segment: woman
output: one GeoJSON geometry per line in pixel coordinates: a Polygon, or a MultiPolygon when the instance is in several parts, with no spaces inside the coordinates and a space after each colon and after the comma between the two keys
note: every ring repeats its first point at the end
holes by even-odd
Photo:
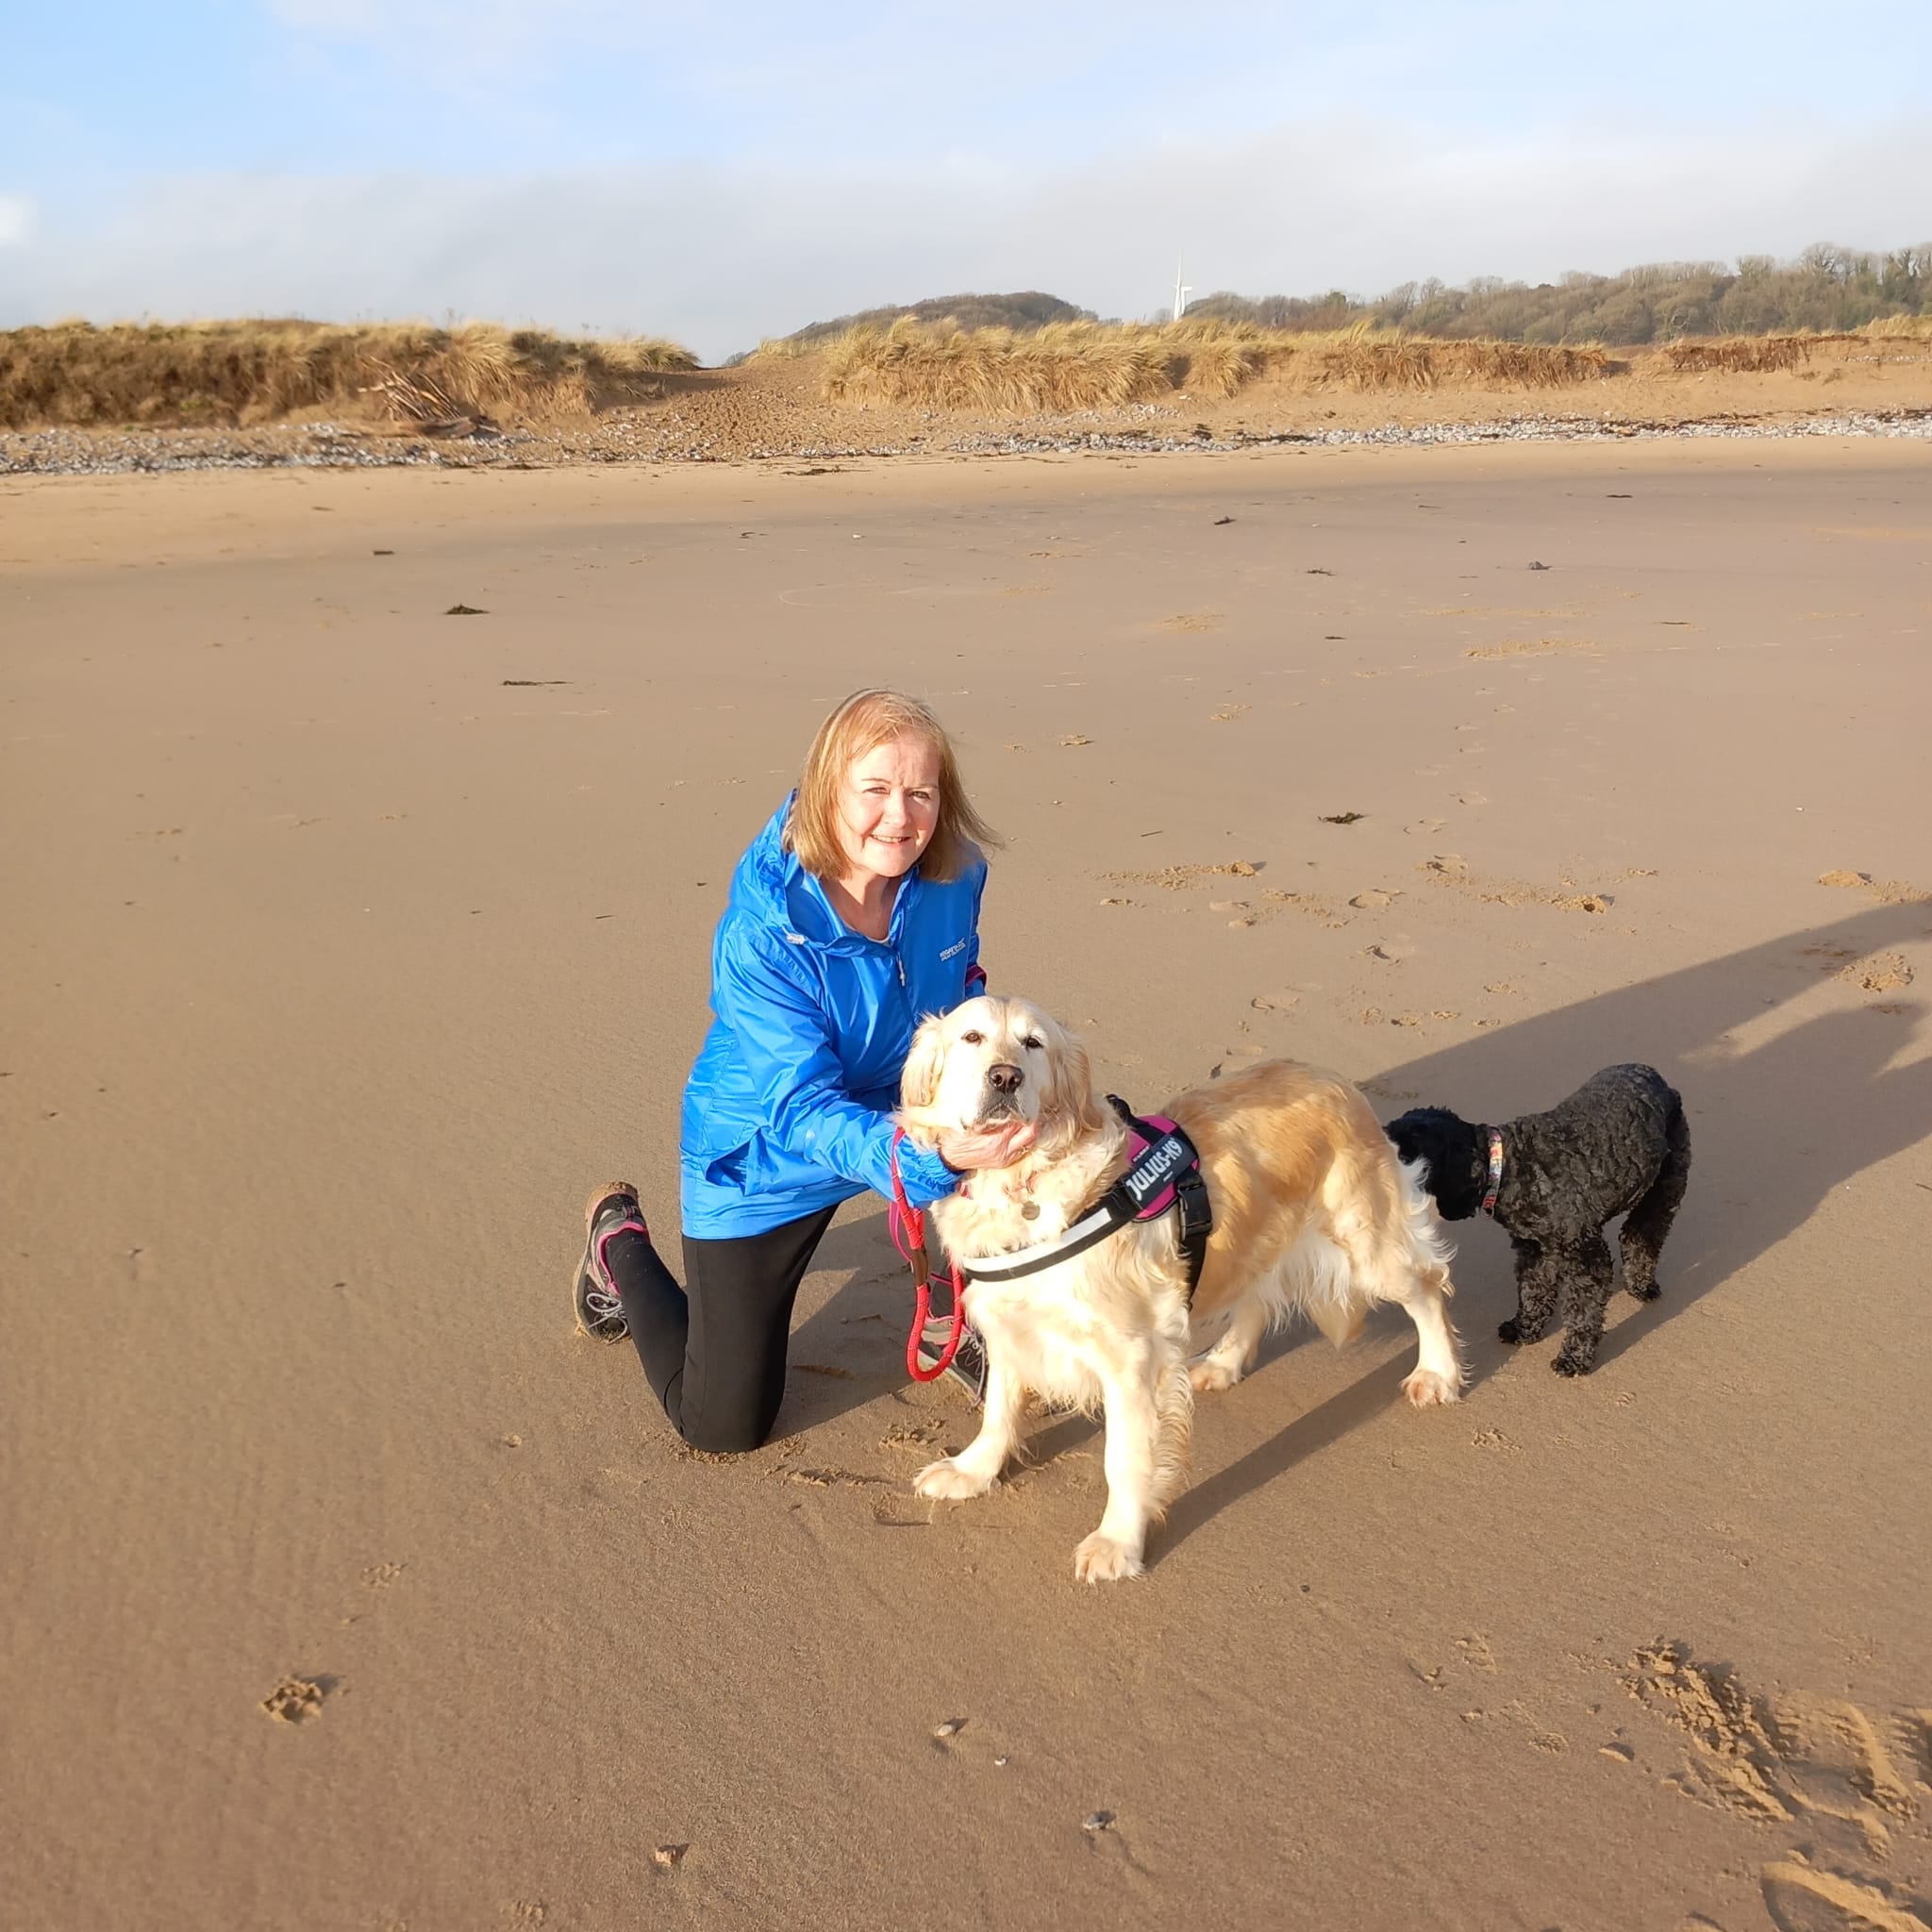
{"type": "MultiPolygon", "coordinates": [[[[681,1130],[681,1199],[687,1286],[680,1288],[654,1248],[634,1187],[620,1182],[598,1190],[588,1207],[589,1239],[575,1291],[578,1327],[611,1341],[630,1335],[666,1415],[687,1442],[708,1452],[742,1453],[767,1440],[783,1398],[791,1315],[798,1287],[840,1203],[869,1189],[890,1198],[898,1077],[919,1019],[954,1007],[982,988],[977,924],[987,868],[979,847],[997,842],[964,796],[950,740],[924,704],[894,691],[863,691],[843,701],[817,731],[796,789],[740,860],[713,944],[712,1024],[686,1088],[681,1130]]],[[[902,1142],[896,1156],[905,1194],[916,1208],[950,1193],[963,1171],[1008,1165],[1035,1138],[1033,1125],[1015,1123],[984,1132],[947,1134],[934,1155],[902,1142]]]]}

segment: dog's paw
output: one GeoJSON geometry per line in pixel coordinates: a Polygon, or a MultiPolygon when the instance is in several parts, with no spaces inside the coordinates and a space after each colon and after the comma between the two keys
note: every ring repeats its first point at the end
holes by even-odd
{"type": "Polygon", "coordinates": [[[1626,1286],[1626,1292],[1634,1299],[1641,1303],[1651,1302],[1658,1298],[1662,1291],[1660,1284],[1653,1280],[1648,1283],[1635,1286],[1626,1286]]]}
{"type": "Polygon", "coordinates": [[[1551,1365],[1554,1372],[1568,1377],[1578,1377],[1589,1374],[1594,1367],[1594,1350],[1587,1355],[1574,1353],[1566,1347],[1556,1355],[1551,1365]]]}
{"type": "Polygon", "coordinates": [[[1143,1574],[1141,1550],[1096,1531],[1084,1540],[1075,1551],[1074,1571],[1076,1580],[1091,1583],[1135,1577],[1143,1574]]]}
{"type": "Polygon", "coordinates": [[[1418,1407],[1449,1404],[1460,1400],[1460,1382],[1419,1367],[1405,1379],[1402,1386],[1404,1394],[1411,1406],[1418,1407]]]}
{"type": "Polygon", "coordinates": [[[1510,1345],[1521,1345],[1523,1341],[1520,1324],[1514,1317],[1500,1323],[1497,1331],[1499,1340],[1510,1345]]]}
{"type": "Polygon", "coordinates": [[[940,1500],[965,1500],[984,1494],[995,1486],[996,1478],[983,1476],[963,1466],[958,1458],[949,1457],[933,1462],[923,1469],[914,1479],[914,1489],[921,1496],[940,1500]]]}
{"type": "Polygon", "coordinates": [[[1208,1354],[1189,1364],[1189,1377],[1191,1387],[1198,1395],[1223,1391],[1236,1385],[1242,1377],[1243,1371],[1238,1363],[1208,1354]]]}

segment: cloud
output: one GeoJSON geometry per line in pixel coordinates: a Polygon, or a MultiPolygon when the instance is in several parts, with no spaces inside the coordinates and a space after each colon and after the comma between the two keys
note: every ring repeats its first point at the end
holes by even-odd
{"type": "Polygon", "coordinates": [[[1152,142],[1057,168],[977,158],[880,168],[691,163],[485,181],[414,175],[341,179],[186,176],[148,187],[102,227],[52,232],[48,218],[10,259],[0,324],[61,315],[297,313],[334,318],[456,314],[673,334],[711,359],[835,312],[971,289],[1044,288],[1107,314],[1146,314],[1163,302],[1180,248],[1197,291],[1310,292],[1337,285],[1365,293],[1427,275],[1552,278],[1572,268],[1616,270],[1641,261],[1790,253],[1819,239],[1876,247],[1926,241],[1919,182],[1932,177],[1932,125],[1921,119],[1844,129],[1779,120],[1676,135],[1624,124],[1508,136],[1332,117],[1226,142],[1152,142]]]}
{"type": "Polygon", "coordinates": [[[1581,112],[1643,104],[1692,128],[1718,117],[1837,102],[1874,119],[1924,105],[1921,77],[1932,37],[1923,0],[1838,0],[1830,34],[1818,33],[1815,0],[1756,0],[1748,33],[1724,9],[1686,8],[1680,0],[1624,0],[1610,32],[1599,16],[1534,0],[1465,0],[1454,8],[1410,0],[1223,0],[1197,22],[1176,15],[1168,0],[978,0],[970,10],[938,0],[849,0],[831,8],[757,0],[710,8],[675,0],[263,0],[270,17],[294,44],[327,50],[360,72],[403,80],[420,105],[441,100],[549,120],[552,163],[666,154],[864,156],[897,161],[947,147],[1059,159],[1108,141],[1260,129],[1291,116],[1359,109],[1394,121],[1436,119],[1445,107],[1499,129],[1559,125],[1581,112]]]}
{"type": "Polygon", "coordinates": [[[32,202],[22,196],[0,194],[0,247],[22,245],[27,241],[34,227],[35,206],[32,202]]]}

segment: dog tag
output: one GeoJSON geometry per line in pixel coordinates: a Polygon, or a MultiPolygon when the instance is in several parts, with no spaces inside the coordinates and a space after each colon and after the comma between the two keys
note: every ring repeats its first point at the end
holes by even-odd
{"type": "Polygon", "coordinates": [[[1021,1210],[1023,1218],[1031,1221],[1036,1220],[1040,1213],[1040,1208],[1037,1203],[1028,1200],[1022,1207],[1021,1210]]]}

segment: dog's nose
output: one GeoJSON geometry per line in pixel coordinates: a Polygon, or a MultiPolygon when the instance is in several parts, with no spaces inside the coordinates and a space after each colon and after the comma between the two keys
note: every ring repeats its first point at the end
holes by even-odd
{"type": "Polygon", "coordinates": [[[1023,1083],[1024,1075],[1020,1067],[1009,1063],[1000,1063],[990,1067],[988,1074],[989,1083],[1002,1094],[1011,1095],[1017,1091],[1023,1083]]]}

